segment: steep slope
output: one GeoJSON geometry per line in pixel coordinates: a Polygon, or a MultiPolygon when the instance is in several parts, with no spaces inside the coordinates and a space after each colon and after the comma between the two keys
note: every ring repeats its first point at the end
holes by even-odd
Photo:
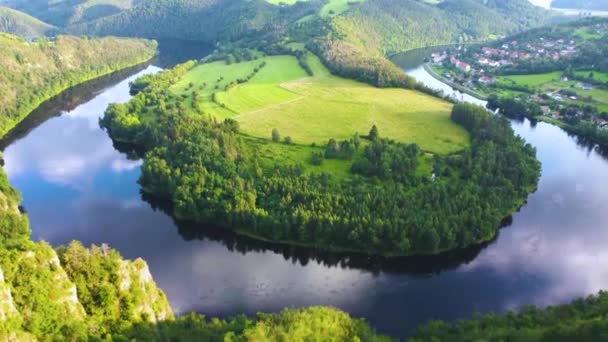
{"type": "Polygon", "coordinates": [[[425,46],[443,44],[472,42],[490,39],[497,35],[508,34],[541,25],[548,19],[548,12],[531,4],[526,0],[487,1],[479,0],[447,0],[437,5],[432,5],[416,0],[372,0],[363,3],[340,16],[333,19],[332,24],[337,32],[346,37],[346,40],[366,48],[373,47],[385,53],[395,52],[425,46]]]}
{"type": "Polygon", "coordinates": [[[62,35],[51,41],[29,42],[12,35],[0,34],[0,68],[0,128],[0,134],[4,134],[34,109],[43,101],[57,94],[66,88],[96,77],[149,60],[155,53],[156,43],[151,41],[108,38],[90,40],[62,35]]]}
{"type": "Polygon", "coordinates": [[[193,314],[175,319],[164,293],[156,286],[145,262],[140,259],[133,261],[123,259],[118,252],[106,246],[85,248],[78,242],[54,250],[45,242],[36,243],[31,241],[27,218],[18,210],[19,194],[9,185],[5,173],[0,168],[0,341],[68,341],[105,340],[124,341],[128,340],[147,341],[313,341],[320,341],[329,336],[341,341],[390,341],[387,337],[377,335],[363,320],[353,319],[347,314],[336,309],[319,307],[286,310],[278,314],[259,314],[252,319],[241,316],[226,320],[206,320],[204,316],[193,314]]]}
{"type": "Polygon", "coordinates": [[[211,42],[241,38],[250,34],[259,34],[263,32],[284,32],[289,23],[302,16],[311,13],[316,1],[310,2],[298,2],[292,6],[284,7],[275,6],[263,0],[238,1],[230,0],[143,0],[140,4],[129,10],[113,16],[75,26],[68,28],[72,32],[78,34],[111,35],[154,38],[154,39],[167,38],[187,39],[211,42]]]}
{"type": "Polygon", "coordinates": [[[26,14],[9,8],[0,6],[0,32],[3,32],[20,36],[30,37],[43,36],[55,30],[54,27],[26,14]]]}
{"type": "Polygon", "coordinates": [[[3,0],[0,4],[23,12],[59,27],[63,27],[72,24],[84,21],[92,20],[111,15],[116,14],[135,5],[139,0],[30,0],[26,1],[18,0],[3,0]]]}

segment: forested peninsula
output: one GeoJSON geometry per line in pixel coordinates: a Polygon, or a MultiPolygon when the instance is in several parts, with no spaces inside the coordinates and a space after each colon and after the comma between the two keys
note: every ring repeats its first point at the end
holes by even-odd
{"type": "MultiPolygon", "coordinates": [[[[224,80],[189,82],[184,93],[177,93],[185,79],[202,73],[206,66],[190,62],[154,76],[148,76],[132,85],[141,91],[128,104],[112,104],[100,122],[114,140],[140,146],[147,151],[140,181],[144,191],[173,202],[176,216],[181,219],[218,224],[261,239],[333,250],[355,251],[383,255],[427,254],[467,246],[492,239],[496,234],[501,222],[523,203],[529,192],[535,188],[540,168],[533,148],[514,135],[507,121],[493,116],[483,108],[457,104],[452,110],[451,121],[465,128],[470,138],[470,147],[442,149],[439,138],[425,142],[424,151],[415,142],[394,133],[382,136],[383,125],[373,126],[368,134],[330,129],[315,136],[292,135],[299,131],[291,129],[283,139],[276,127],[286,120],[265,109],[293,103],[285,89],[305,98],[299,106],[322,106],[302,113],[306,118],[333,103],[336,92],[328,98],[313,96],[303,86],[309,82],[316,89],[327,82],[343,84],[344,80],[330,74],[310,55],[308,61],[312,76],[295,77],[293,82],[269,88],[260,88],[282,65],[274,62],[276,58],[262,60],[247,78],[235,81],[225,80],[224,92],[216,92],[224,80]],[[261,90],[277,92],[271,103],[240,103],[243,97],[261,90]],[[247,120],[248,113],[255,113],[254,121],[247,120]],[[267,119],[274,126],[260,126],[267,119]]],[[[384,106],[383,100],[394,90],[408,97],[406,90],[375,89],[373,106],[384,106]]],[[[449,106],[444,108],[434,125],[449,124],[449,106]]],[[[402,130],[407,130],[412,118],[401,111],[402,130]]],[[[305,130],[312,121],[327,119],[321,118],[299,121],[298,126],[305,130]]],[[[448,126],[445,133],[453,134],[456,127],[448,126]]],[[[232,63],[230,70],[245,67],[232,63]]],[[[284,111],[303,110],[289,106],[284,111]]],[[[384,120],[381,113],[375,120],[384,120]]],[[[364,85],[350,84],[360,89],[364,85]]]]}
{"type": "Polygon", "coordinates": [[[32,42],[16,36],[0,33],[0,100],[0,134],[4,135],[44,101],[70,87],[109,73],[148,61],[154,56],[156,49],[156,42],[142,39],[105,38],[89,39],[67,36],[60,36],[50,39],[42,38],[32,42]]]}

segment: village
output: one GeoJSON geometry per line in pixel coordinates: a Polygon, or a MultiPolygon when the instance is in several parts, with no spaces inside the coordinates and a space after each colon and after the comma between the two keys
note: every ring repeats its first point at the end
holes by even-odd
{"type": "Polygon", "coordinates": [[[449,78],[454,78],[464,81],[464,85],[475,86],[475,83],[484,84],[490,84],[495,82],[495,75],[498,68],[516,65],[521,62],[532,59],[536,62],[551,61],[555,62],[572,58],[577,52],[577,46],[574,40],[566,41],[562,39],[553,40],[541,38],[538,43],[520,43],[515,40],[503,44],[497,48],[486,46],[476,48],[460,46],[454,49],[432,54],[431,58],[434,65],[443,67],[449,70],[457,69],[456,75],[449,73],[443,75],[449,78]]]}
{"type": "Polygon", "coordinates": [[[537,113],[553,120],[576,122],[583,120],[590,122],[599,129],[608,131],[608,104],[603,101],[608,95],[607,85],[597,81],[593,72],[574,70],[572,64],[576,65],[581,54],[581,47],[590,39],[601,37],[608,33],[608,25],[603,23],[592,26],[578,29],[567,34],[542,34],[530,37],[518,37],[478,46],[455,46],[432,54],[429,60],[429,69],[434,73],[453,85],[478,97],[485,98],[491,95],[514,97],[529,104],[537,113]],[[537,68],[544,71],[536,73],[537,68]]]}

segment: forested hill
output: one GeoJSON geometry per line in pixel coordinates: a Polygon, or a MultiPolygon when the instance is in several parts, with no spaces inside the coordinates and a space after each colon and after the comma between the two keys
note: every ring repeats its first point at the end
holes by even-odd
{"type": "Polygon", "coordinates": [[[553,0],[550,7],[558,8],[579,9],[608,11],[608,1],[604,0],[553,0]]]}
{"type": "Polygon", "coordinates": [[[473,0],[447,0],[433,6],[416,0],[372,0],[355,7],[341,16],[334,18],[332,22],[337,31],[348,37],[349,41],[369,47],[374,46],[386,53],[395,52],[425,46],[452,43],[471,42],[492,39],[499,35],[507,34],[544,24],[549,17],[548,12],[524,0],[489,1],[473,0]]]}
{"type": "Polygon", "coordinates": [[[10,8],[0,6],[0,32],[10,33],[15,35],[29,37],[43,36],[55,31],[54,27],[26,14],[10,8]]]}
{"type": "Polygon", "coordinates": [[[285,34],[288,25],[296,20],[314,12],[320,5],[320,1],[298,2],[293,5],[284,7],[271,4],[265,0],[144,0],[132,9],[113,16],[70,27],[70,31],[78,34],[111,35],[153,38],[154,39],[171,38],[195,40],[210,42],[242,38],[248,35],[265,33],[277,35],[285,34]]]}
{"type": "Polygon", "coordinates": [[[337,309],[317,307],[302,309],[286,310],[278,314],[258,314],[254,319],[241,316],[227,320],[207,320],[202,316],[192,314],[176,319],[163,292],[156,285],[146,263],[140,259],[132,261],[123,259],[118,252],[105,245],[86,248],[78,242],[54,249],[45,242],[31,241],[27,217],[19,211],[20,196],[10,185],[4,172],[0,168],[0,341],[240,341],[283,341],[287,335],[290,341],[319,341],[330,335],[338,341],[390,341],[385,337],[378,335],[362,320],[354,319],[337,309]]]}
{"type": "Polygon", "coordinates": [[[0,5],[10,7],[33,16],[58,27],[62,27],[84,21],[88,21],[111,15],[116,14],[137,4],[140,0],[0,0],[0,5]]]}
{"type": "Polygon", "coordinates": [[[345,11],[332,17],[325,14],[322,8],[328,1],[313,0],[304,2],[300,1],[292,5],[277,6],[266,0],[144,0],[133,8],[116,15],[70,27],[71,32],[79,34],[110,35],[121,35],[151,38],[179,38],[215,42],[219,40],[234,39],[253,34],[272,34],[289,38],[289,27],[292,22],[298,25],[318,23],[311,19],[317,16],[331,22],[337,32],[379,47],[386,51],[399,51],[421,46],[482,40],[543,24],[548,16],[548,12],[532,5],[526,0],[487,1],[483,0],[447,0],[435,6],[419,0],[370,0],[360,3],[350,2],[345,11]]]}
{"type": "Polygon", "coordinates": [[[147,61],[152,58],[156,50],[156,43],[152,41],[116,38],[104,38],[91,40],[68,36],[59,36],[51,41],[44,40],[36,42],[29,42],[16,36],[0,33],[0,102],[0,135],[4,134],[21,120],[42,102],[67,88],[99,76],[147,61]]]}
{"type": "Polygon", "coordinates": [[[608,292],[600,292],[598,295],[576,300],[569,304],[553,306],[545,309],[541,309],[534,306],[525,306],[518,313],[510,312],[504,315],[497,315],[492,313],[466,320],[461,320],[453,324],[442,321],[432,321],[421,327],[416,335],[410,339],[411,342],[436,341],[453,342],[460,341],[545,341],[549,342],[562,341],[608,341],[608,321],[605,317],[608,313],[608,292]]]}

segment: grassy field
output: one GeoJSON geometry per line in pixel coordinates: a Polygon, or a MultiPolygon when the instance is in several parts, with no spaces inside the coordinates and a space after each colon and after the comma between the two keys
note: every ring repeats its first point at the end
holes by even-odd
{"type": "Polygon", "coordinates": [[[321,9],[320,14],[323,17],[331,16],[334,15],[339,14],[349,9],[350,5],[349,3],[359,2],[363,2],[367,0],[330,0],[328,4],[327,4],[321,9]]]}
{"type": "MultiPolygon", "coordinates": [[[[329,0],[329,2],[321,8],[319,15],[325,17],[336,15],[348,10],[352,3],[368,1],[366,0],[329,0]]],[[[266,0],[266,2],[276,5],[292,5],[299,1],[308,1],[306,0],[266,0]]]]}
{"type": "Polygon", "coordinates": [[[516,75],[502,76],[497,78],[498,82],[508,82],[512,81],[517,84],[532,87],[534,88],[555,80],[559,80],[562,76],[562,72],[554,72],[541,74],[521,75],[516,75]]]}
{"type": "Polygon", "coordinates": [[[187,104],[201,108],[203,112],[221,119],[232,118],[238,121],[243,134],[258,155],[261,165],[268,169],[279,163],[301,163],[308,172],[329,172],[338,180],[350,177],[351,160],[325,160],[321,166],[316,166],[309,162],[314,152],[323,152],[330,137],[340,140],[351,138],[355,134],[366,135],[374,124],[378,127],[381,135],[406,143],[417,143],[426,153],[420,157],[419,175],[431,175],[433,155],[456,152],[469,146],[469,137],[465,129],[455,124],[449,117],[452,105],[442,100],[413,91],[401,89],[380,89],[365,84],[331,75],[315,55],[308,54],[307,61],[314,75],[310,77],[292,56],[271,56],[252,61],[228,65],[223,61],[198,65],[187,73],[170,91],[184,97],[187,104]],[[289,145],[272,142],[271,137],[273,128],[278,129],[282,138],[289,136],[293,143],[289,145]],[[227,84],[254,74],[248,81],[226,89],[227,84]],[[194,91],[200,92],[200,101],[193,104],[190,94],[194,91]],[[254,68],[258,68],[258,72],[253,74],[254,68]]]}
{"type": "Polygon", "coordinates": [[[591,72],[593,75],[593,79],[599,81],[604,82],[608,82],[608,73],[604,73],[596,71],[584,70],[580,70],[582,71],[576,71],[575,74],[580,77],[588,77],[591,72]]]}
{"type": "Polygon", "coordinates": [[[325,69],[316,57],[309,55],[308,62],[315,75],[310,78],[292,56],[274,56],[254,61],[228,65],[223,62],[199,65],[192,70],[171,89],[174,93],[183,94],[207,84],[201,91],[203,100],[200,105],[205,112],[220,118],[232,117],[240,123],[241,129],[245,134],[270,140],[272,129],[277,128],[283,137],[290,136],[295,144],[305,145],[313,143],[323,147],[329,138],[346,139],[356,133],[366,134],[373,125],[377,125],[382,135],[399,141],[418,144],[424,150],[436,153],[450,153],[468,147],[468,135],[465,130],[451,121],[449,117],[451,104],[433,97],[412,91],[400,89],[380,89],[361,83],[333,76],[325,69]],[[250,74],[253,68],[263,62],[267,64],[249,81],[224,92],[223,87],[233,80],[250,74]]]}

